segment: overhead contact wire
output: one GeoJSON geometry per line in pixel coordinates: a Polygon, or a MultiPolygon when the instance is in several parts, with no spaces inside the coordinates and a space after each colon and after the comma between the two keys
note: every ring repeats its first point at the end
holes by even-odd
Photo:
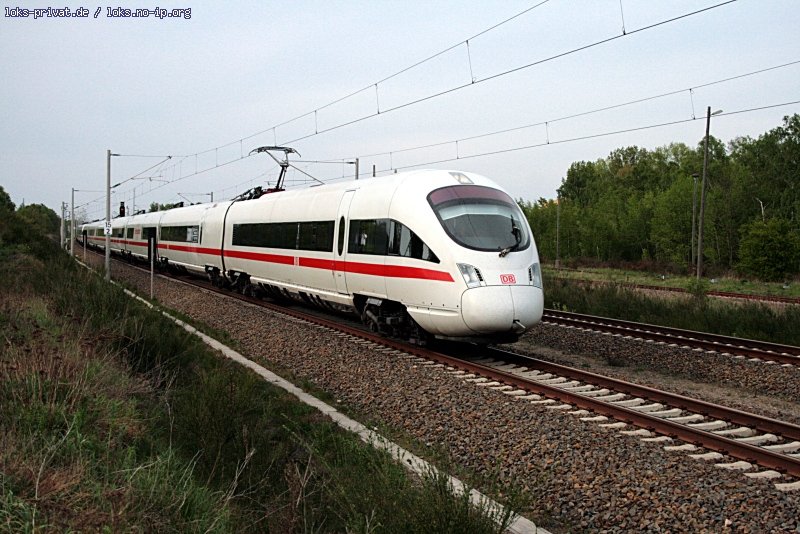
{"type": "Polygon", "coordinates": [[[739,0],[728,0],[721,3],[665,20],[622,34],[613,36],[520,66],[463,84],[392,107],[380,110],[380,113],[374,113],[327,128],[315,133],[292,139],[283,143],[289,144],[303,140],[344,127],[381,115],[421,103],[483,82],[488,81],[539,65],[614,41],[618,39],[648,30],[733,3],[739,0]]]}

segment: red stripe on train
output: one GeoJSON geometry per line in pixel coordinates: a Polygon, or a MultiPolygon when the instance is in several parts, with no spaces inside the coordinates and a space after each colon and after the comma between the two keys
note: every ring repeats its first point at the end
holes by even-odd
{"type": "Polygon", "coordinates": [[[234,250],[225,250],[224,254],[226,257],[230,257],[244,259],[269,263],[273,263],[287,265],[294,265],[295,261],[293,256],[282,255],[234,250]]]}
{"type": "Polygon", "coordinates": [[[371,275],[394,278],[412,278],[439,281],[453,282],[453,279],[449,273],[430,269],[393,265],[372,264],[368,263],[352,262],[336,262],[336,269],[350,273],[371,275]]]}
{"type": "MultiPolygon", "coordinates": [[[[332,270],[358,274],[396,278],[420,279],[438,281],[453,282],[453,278],[449,273],[437,270],[406,266],[377,264],[348,261],[344,262],[335,260],[305,257],[297,257],[297,265],[303,267],[327,270],[332,270]]],[[[253,252],[228,249],[224,253],[225,257],[285,265],[295,265],[295,256],[253,252]]],[[[171,250],[215,256],[219,256],[219,250],[215,249],[193,246],[171,244],[162,242],[157,245],[159,249],[171,250]]]]}

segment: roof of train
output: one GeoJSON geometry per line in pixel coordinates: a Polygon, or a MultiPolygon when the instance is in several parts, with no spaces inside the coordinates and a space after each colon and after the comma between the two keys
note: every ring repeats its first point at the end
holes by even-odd
{"type": "MultiPolygon", "coordinates": [[[[438,170],[424,169],[378,177],[373,177],[357,180],[350,180],[291,189],[265,194],[256,199],[246,200],[241,202],[253,202],[276,201],[282,198],[294,198],[316,192],[330,192],[355,188],[362,189],[373,187],[387,187],[405,185],[414,180],[414,185],[423,185],[422,179],[430,179],[428,186],[419,188],[424,190],[442,187],[442,181],[460,183],[473,183],[479,185],[486,185],[502,189],[495,183],[484,176],[469,172],[450,170],[438,170]]],[[[234,200],[225,200],[198,204],[132,216],[118,217],[112,220],[112,226],[117,227],[129,224],[134,218],[137,225],[150,223],[159,224],[162,219],[184,219],[192,213],[201,213],[210,208],[230,203],[234,200]]],[[[83,227],[103,227],[104,219],[90,223],[86,223],[83,227]]]]}

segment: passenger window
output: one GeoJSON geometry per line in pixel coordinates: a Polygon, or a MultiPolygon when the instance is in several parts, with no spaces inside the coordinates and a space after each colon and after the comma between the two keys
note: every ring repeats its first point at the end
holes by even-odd
{"type": "MultiPolygon", "coordinates": [[[[378,219],[376,220],[350,220],[350,226],[348,252],[352,253],[376,255],[392,255],[419,259],[436,263],[440,261],[430,248],[412,231],[406,225],[390,219],[378,219]]],[[[340,220],[340,229],[339,236],[340,242],[339,249],[341,254],[344,224],[340,220]]]]}
{"type": "Polygon", "coordinates": [[[161,240],[166,241],[180,242],[197,243],[199,236],[199,226],[165,226],[161,228],[161,240]]]}
{"type": "Polygon", "coordinates": [[[238,246],[244,246],[268,248],[293,249],[329,252],[333,250],[334,226],[334,221],[311,221],[309,222],[257,223],[234,224],[233,229],[232,244],[238,246]]]}
{"type": "Polygon", "coordinates": [[[333,233],[334,221],[316,221],[314,222],[303,222],[299,223],[299,238],[298,249],[303,250],[328,252],[333,250],[333,233]]]}

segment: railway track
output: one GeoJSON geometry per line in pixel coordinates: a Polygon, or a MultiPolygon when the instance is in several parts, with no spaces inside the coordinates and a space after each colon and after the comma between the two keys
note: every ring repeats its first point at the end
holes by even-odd
{"type": "Polygon", "coordinates": [[[736,356],[783,364],[800,366],[800,347],[739,338],[701,332],[626,321],[601,317],[547,309],[542,321],[567,327],[574,327],[657,342],[716,352],[736,356]]]}
{"type": "MultiPolygon", "coordinates": [[[[336,336],[351,336],[356,343],[374,345],[378,350],[414,357],[429,365],[441,365],[449,372],[479,387],[493,388],[518,399],[543,405],[548,408],[568,411],[587,421],[595,421],[610,428],[626,429],[630,424],[638,429],[621,431],[648,441],[664,442],[666,450],[687,452],[699,459],[721,461],[727,455],[739,461],[717,464],[730,469],[756,470],[746,475],[755,478],[800,478],[800,426],[756,415],[564,366],[490,347],[474,347],[466,356],[447,354],[382,337],[358,326],[352,326],[315,314],[217,288],[201,279],[182,277],[180,281],[263,307],[329,330],[336,336]]],[[[776,482],[776,488],[786,491],[800,489],[800,482],[776,482]]],[[[466,350],[461,345],[459,354],[466,350]]]]}
{"type": "MultiPolygon", "coordinates": [[[[743,300],[761,302],[767,302],[787,304],[800,304],[800,298],[775,295],[759,295],[722,291],[709,290],[705,293],[709,296],[743,300]]],[[[654,285],[638,284],[632,284],[631,287],[638,289],[662,291],[668,291],[682,293],[688,293],[687,289],[679,288],[672,288],[654,285]]]]}
{"type": "MultiPolygon", "coordinates": [[[[689,452],[699,459],[719,461],[726,455],[736,458],[738,462],[717,464],[723,467],[746,470],[767,469],[746,474],[754,478],[800,477],[800,426],[608,377],[494,348],[479,350],[467,360],[468,368],[458,364],[458,373],[465,372],[464,379],[477,381],[486,387],[492,387],[551,408],[569,411],[588,421],[594,421],[612,428],[625,428],[631,424],[639,429],[622,431],[646,440],[665,443],[667,450],[689,452]],[[677,440],[685,442],[677,446],[672,443],[677,440]]],[[[800,482],[776,483],[778,489],[789,490],[800,489],[800,482]]],[[[440,363],[449,363],[439,358],[440,363]]]]}
{"type": "MultiPolygon", "coordinates": [[[[722,291],[709,290],[705,293],[709,296],[761,302],[768,302],[788,304],[800,304],[800,298],[776,295],[759,295],[722,291]]],[[[689,293],[685,288],[654,285],[619,282],[611,282],[612,283],[619,284],[632,289],[678,293],[689,293]]],[[[562,280],[576,281],[587,284],[606,284],[610,282],[583,279],[577,279],[566,277],[560,277],[556,276],[555,279],[562,280]]]]}

